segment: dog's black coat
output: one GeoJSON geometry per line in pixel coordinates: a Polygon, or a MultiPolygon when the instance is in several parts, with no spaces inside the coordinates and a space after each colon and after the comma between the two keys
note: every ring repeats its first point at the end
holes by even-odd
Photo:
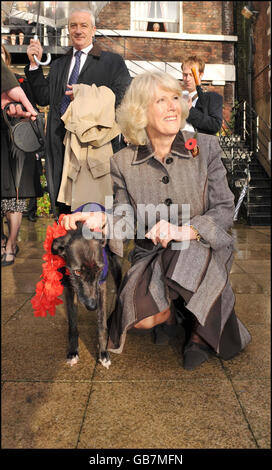
{"type": "MultiPolygon", "coordinates": [[[[71,365],[78,360],[78,353],[77,298],[89,310],[97,310],[99,353],[99,361],[107,368],[110,364],[110,356],[107,350],[108,333],[107,328],[106,295],[106,282],[100,283],[104,265],[104,260],[103,251],[105,244],[105,240],[92,238],[87,240],[82,233],[82,223],[77,221],[77,229],[68,231],[66,235],[55,239],[52,244],[51,252],[64,258],[66,266],[60,269],[63,275],[62,282],[64,289],[65,301],[69,327],[68,338],[69,336],[69,346],[67,358],[70,360],[71,365]],[[69,271],[69,275],[66,274],[66,267],[69,271]]],[[[116,287],[117,293],[121,282],[121,268],[117,258],[107,247],[106,251],[110,270],[111,270],[116,287]]]]}

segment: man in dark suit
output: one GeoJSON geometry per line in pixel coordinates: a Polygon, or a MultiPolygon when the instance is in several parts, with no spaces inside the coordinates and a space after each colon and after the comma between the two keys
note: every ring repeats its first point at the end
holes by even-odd
{"type": "Polygon", "coordinates": [[[190,111],[187,120],[188,125],[187,125],[186,129],[191,130],[195,129],[200,132],[215,135],[221,128],[223,117],[223,97],[215,92],[204,92],[201,87],[201,82],[204,72],[205,64],[202,59],[196,56],[191,56],[183,60],[181,68],[183,73],[183,89],[187,91],[189,109],[190,111]],[[196,77],[193,76],[192,67],[194,67],[196,73],[196,77]]]}
{"type": "MultiPolygon", "coordinates": [[[[25,69],[25,74],[31,85],[38,105],[45,106],[50,105],[47,123],[46,138],[46,150],[47,170],[49,162],[52,169],[53,177],[54,196],[56,201],[61,181],[64,156],[64,148],[63,141],[65,130],[61,116],[64,112],[63,104],[67,97],[73,99],[71,79],[74,74],[78,59],[80,60],[78,79],[72,83],[81,83],[89,85],[106,86],[112,90],[116,97],[116,106],[119,104],[131,79],[123,58],[117,53],[102,51],[96,42],[93,45],[93,38],[95,34],[95,19],[90,11],[77,9],[72,12],[68,20],[68,28],[73,47],[64,55],[51,63],[49,75],[45,78],[41,67],[36,65],[33,57],[34,53],[41,61],[43,50],[39,42],[32,40],[27,50],[30,63],[25,69]],[[79,58],[78,51],[82,52],[79,58]]],[[[68,207],[61,207],[61,212],[70,211],[68,207]]],[[[117,144],[113,150],[119,150],[117,144]]]]}

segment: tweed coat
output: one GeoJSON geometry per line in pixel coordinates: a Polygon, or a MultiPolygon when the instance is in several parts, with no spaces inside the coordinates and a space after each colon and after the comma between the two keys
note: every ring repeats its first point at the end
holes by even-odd
{"type": "MultiPolygon", "coordinates": [[[[186,307],[197,319],[202,329],[201,334],[205,339],[205,327],[210,320],[209,315],[213,307],[220,298],[220,311],[215,338],[207,338],[214,349],[219,351],[220,337],[229,318],[233,313],[235,298],[228,278],[233,258],[233,240],[228,231],[232,225],[234,210],[234,197],[228,186],[225,169],[221,159],[222,152],[217,137],[198,133],[199,156],[195,157],[185,148],[185,141],[193,136],[190,132],[180,131],[173,142],[170,154],[165,159],[164,163],[155,158],[151,146],[131,146],[115,154],[111,160],[111,172],[115,197],[113,211],[114,224],[110,235],[119,237],[114,225],[120,224],[120,216],[116,214],[120,208],[131,207],[133,216],[128,218],[131,224],[133,217],[136,229],[136,218],[138,224],[136,237],[143,239],[146,232],[161,218],[172,220],[173,216],[177,215],[176,225],[192,224],[202,237],[200,241],[183,242],[179,248],[175,248],[175,259],[171,266],[170,281],[191,294],[186,307]],[[162,217],[155,209],[143,213],[143,208],[145,204],[162,205],[166,211],[162,217]]],[[[169,307],[169,298],[162,271],[160,258],[162,250],[155,250],[133,264],[126,276],[119,298],[119,308],[109,317],[109,350],[120,353],[123,348],[127,329],[140,320],[135,309],[135,287],[140,282],[148,265],[152,262],[152,269],[149,289],[159,312],[169,307]]],[[[234,349],[238,353],[250,340],[250,334],[235,315],[235,327],[238,332],[239,340],[234,349]]]]}
{"type": "MultiPolygon", "coordinates": [[[[64,154],[64,148],[63,141],[65,134],[65,130],[60,113],[60,105],[66,89],[68,75],[73,52],[73,48],[69,48],[67,53],[53,61],[50,66],[50,72],[45,79],[41,66],[36,70],[30,71],[28,64],[25,68],[25,74],[31,86],[38,105],[43,106],[50,105],[47,122],[46,137],[46,159],[49,159],[53,174],[54,196],[56,200],[61,182],[64,154]]],[[[78,77],[77,84],[81,84],[101,86],[106,86],[112,90],[116,97],[116,106],[119,104],[131,79],[123,58],[118,54],[107,51],[102,51],[98,44],[96,42],[89,53],[85,63],[78,77]]],[[[46,171],[48,167],[46,162],[46,171]]]]}

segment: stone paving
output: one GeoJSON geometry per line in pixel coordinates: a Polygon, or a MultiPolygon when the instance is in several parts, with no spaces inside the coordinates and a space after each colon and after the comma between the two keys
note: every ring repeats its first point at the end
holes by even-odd
{"type": "MultiPolygon", "coordinates": [[[[237,223],[232,230],[236,243],[235,259],[230,278],[236,295],[236,313],[252,334],[252,342],[240,355],[227,362],[214,357],[194,372],[183,370],[178,341],[168,346],[155,346],[150,336],[128,335],[123,353],[119,355],[112,354],[112,365],[108,371],[97,362],[96,312],[89,312],[81,306],[79,312],[79,342],[80,360],[76,366],[70,367],[65,361],[67,342],[67,323],[63,306],[58,306],[55,317],[35,318],[30,301],[41,274],[43,243],[47,226],[53,220],[40,218],[35,224],[23,218],[18,244],[20,249],[14,265],[2,269],[2,449],[269,449],[270,445],[270,227],[251,227],[237,223]]],[[[115,297],[111,279],[109,285],[108,304],[110,309],[115,297]]],[[[125,259],[124,270],[129,266],[125,259]]]]}

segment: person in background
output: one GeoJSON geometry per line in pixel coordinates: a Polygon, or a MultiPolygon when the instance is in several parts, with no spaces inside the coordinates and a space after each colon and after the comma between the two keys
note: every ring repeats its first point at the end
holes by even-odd
{"type": "Polygon", "coordinates": [[[215,136],[198,134],[196,151],[190,150],[191,132],[181,131],[188,114],[188,106],[182,98],[182,92],[179,81],[168,74],[155,71],[138,75],[133,80],[117,112],[117,122],[130,145],[111,157],[111,173],[114,196],[113,217],[106,213],[80,212],[65,216],[61,222],[66,230],[75,229],[77,221],[83,221],[90,230],[103,232],[112,241],[122,239],[125,227],[127,238],[134,238],[136,246],[130,255],[132,266],[125,275],[118,296],[118,306],[108,319],[109,337],[107,350],[117,353],[122,353],[127,331],[152,330],[155,344],[167,344],[176,334],[178,320],[182,320],[186,335],[185,347],[181,346],[183,357],[183,368],[193,371],[215,354],[225,360],[230,359],[240,352],[252,340],[249,332],[237,317],[234,310],[235,299],[229,280],[229,275],[233,258],[233,240],[228,231],[233,223],[234,197],[229,188],[226,177],[226,171],[221,160],[222,151],[215,136]]]}
{"type": "Polygon", "coordinates": [[[189,93],[188,99],[189,113],[185,130],[195,131],[215,135],[221,128],[223,117],[223,97],[215,92],[204,92],[201,86],[201,80],[204,74],[205,64],[201,58],[197,56],[189,56],[182,61],[181,69],[183,74],[183,89],[189,93]],[[195,68],[198,84],[196,84],[192,69],[193,66],[195,68]]]}
{"type": "Polygon", "coordinates": [[[153,26],[153,31],[157,32],[160,31],[160,27],[159,23],[154,23],[153,26]]]}
{"type": "MultiPolygon", "coordinates": [[[[101,50],[97,42],[93,42],[96,28],[93,13],[88,10],[74,9],[68,19],[68,26],[70,38],[73,46],[67,53],[51,63],[49,76],[45,77],[41,66],[37,66],[33,57],[34,53],[40,60],[43,52],[40,42],[32,40],[27,50],[30,64],[25,67],[25,73],[37,99],[37,104],[43,106],[50,105],[47,123],[46,141],[47,157],[46,162],[50,161],[53,174],[54,195],[56,200],[59,192],[62,176],[64,157],[64,147],[63,140],[66,132],[62,118],[73,97],[72,85],[76,83],[90,85],[94,84],[99,87],[104,85],[112,90],[116,98],[116,107],[120,102],[131,79],[123,58],[119,54],[101,50]]],[[[113,152],[120,149],[119,136],[112,141],[113,152]]],[[[70,212],[70,206],[58,202],[60,212],[70,212]]]]}
{"type": "MultiPolygon", "coordinates": [[[[29,221],[34,222],[38,221],[37,220],[37,199],[38,198],[34,197],[29,198],[29,200],[26,215],[29,221]]],[[[39,156],[37,153],[37,158],[39,158],[39,156]]]]}
{"type": "MultiPolygon", "coordinates": [[[[18,191],[18,198],[17,195],[15,185],[16,157],[12,157],[13,149],[9,134],[8,128],[2,114],[1,119],[1,267],[12,265],[19,250],[17,243],[17,239],[22,219],[22,213],[26,210],[28,197],[39,197],[43,194],[40,182],[40,168],[34,154],[26,154],[23,166],[22,174],[18,191]],[[8,225],[8,236],[4,232],[3,219],[6,218],[8,225]]],[[[34,106],[35,101],[24,77],[16,74],[15,76],[25,93],[27,93],[34,106]]],[[[2,60],[9,66],[11,65],[11,56],[2,44],[1,51],[2,60]]]]}
{"type": "Polygon", "coordinates": [[[25,35],[23,30],[22,32],[22,29],[17,30],[11,29],[10,32],[10,44],[12,45],[16,45],[18,40],[18,44],[20,46],[24,44],[24,39],[25,35]],[[18,35],[18,39],[17,38],[17,33],[18,35]]]}

